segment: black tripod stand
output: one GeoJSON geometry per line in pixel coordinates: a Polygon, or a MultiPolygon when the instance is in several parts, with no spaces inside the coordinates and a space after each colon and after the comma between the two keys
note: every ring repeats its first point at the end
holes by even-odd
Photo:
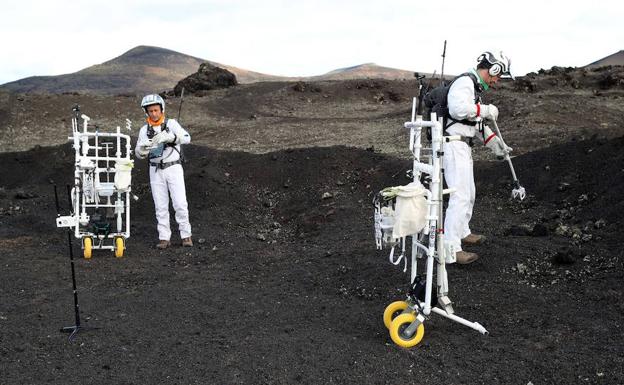
{"type": "MultiPolygon", "coordinates": [[[[71,267],[71,271],[73,290],[74,301],[75,319],[75,325],[61,328],[60,331],[66,333],[70,333],[69,337],[69,341],[72,342],[80,330],[94,329],[81,326],[78,299],[78,294],[76,282],[74,263],[71,227],[68,227],[67,234],[69,254],[71,267]]],[[[59,203],[56,184],[54,188],[57,216],[60,217],[60,212],[59,203]]],[[[70,206],[71,208],[72,206],[70,188],[69,184],[67,187],[70,206]]]]}

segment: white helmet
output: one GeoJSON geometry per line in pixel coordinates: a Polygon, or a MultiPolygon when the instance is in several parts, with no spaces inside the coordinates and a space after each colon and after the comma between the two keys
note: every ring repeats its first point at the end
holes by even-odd
{"type": "Polygon", "coordinates": [[[160,95],[156,94],[150,94],[143,97],[141,104],[141,106],[145,111],[147,113],[146,107],[152,105],[159,104],[161,107],[163,114],[165,111],[165,103],[163,99],[160,95]]]}
{"type": "Polygon", "coordinates": [[[485,51],[477,58],[477,62],[480,63],[484,62],[488,63],[488,72],[490,76],[495,76],[499,75],[502,77],[508,77],[512,79],[515,79],[510,70],[511,60],[504,55],[502,51],[497,52],[495,51],[485,51]]]}

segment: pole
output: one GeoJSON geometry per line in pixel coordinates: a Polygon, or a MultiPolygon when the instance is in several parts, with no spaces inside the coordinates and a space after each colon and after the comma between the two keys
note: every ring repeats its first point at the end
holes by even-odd
{"type": "Polygon", "coordinates": [[[510,168],[513,180],[514,185],[514,189],[512,191],[512,198],[518,198],[522,201],[526,196],[526,190],[521,186],[519,181],[517,177],[509,154],[506,149],[507,145],[505,143],[503,139],[499,128],[496,121],[495,120],[491,121],[491,122],[495,129],[496,133],[498,137],[505,149],[505,158],[510,168]]]}
{"type": "Polygon", "coordinates": [[[178,111],[178,115],[177,119],[179,123],[180,120],[181,113],[182,103],[183,105],[184,92],[185,88],[183,87],[181,91],[181,98],[178,111]]]}
{"type": "MultiPolygon", "coordinates": [[[[73,253],[73,249],[71,229],[69,226],[67,232],[68,245],[71,269],[72,284],[74,301],[75,325],[60,328],[60,331],[64,333],[70,333],[68,340],[72,342],[80,330],[85,328],[81,326],[79,305],[74,262],[73,253]]],[[[57,185],[54,186],[55,202],[58,216],[60,217],[60,208],[57,190],[57,185]]],[[[68,196],[70,195],[70,186],[67,184],[68,196]]],[[[71,203],[71,197],[69,199],[71,203]]]]}
{"type": "MultiPolygon", "coordinates": [[[[180,123],[181,111],[182,106],[184,97],[184,93],[185,89],[184,86],[181,91],[181,97],[179,106],[177,119],[178,123],[180,123]]],[[[180,149],[179,153],[180,159],[182,163],[186,163],[187,161],[184,155],[184,147],[181,143],[180,145],[180,149]]]]}
{"type": "Polygon", "coordinates": [[[442,60],[441,79],[441,84],[445,86],[444,75],[445,58],[446,52],[446,48],[447,42],[445,39],[444,44],[442,56],[442,60]]]}

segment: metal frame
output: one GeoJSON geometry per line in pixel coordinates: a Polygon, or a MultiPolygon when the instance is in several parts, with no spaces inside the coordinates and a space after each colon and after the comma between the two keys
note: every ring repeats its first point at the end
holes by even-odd
{"type": "MultiPolygon", "coordinates": [[[[94,126],[96,131],[89,131],[90,125],[90,118],[84,114],[80,114],[79,106],[75,106],[72,121],[72,135],[67,139],[73,142],[73,148],[75,152],[74,177],[74,185],[69,194],[73,212],[68,216],[61,216],[57,218],[57,227],[73,227],[73,232],[75,237],[83,240],[88,237],[93,239],[92,249],[101,249],[116,250],[115,239],[122,238],[125,246],[125,240],[130,237],[130,209],[131,185],[121,191],[115,187],[114,176],[119,170],[118,164],[131,164],[131,136],[121,133],[121,129],[118,125],[115,132],[100,132],[98,127],[94,126]],[[98,210],[114,210],[115,226],[110,223],[111,229],[106,235],[98,234],[88,228],[93,214],[98,210]],[[101,138],[113,138],[112,143],[108,141],[102,143],[101,138]],[[82,119],[82,131],[80,131],[78,119],[82,119]]],[[[131,122],[126,119],[126,128],[130,129],[131,122]]],[[[81,245],[84,249],[84,240],[81,245]]]]}
{"type": "MultiPolygon", "coordinates": [[[[423,175],[430,178],[428,191],[426,195],[428,212],[426,218],[427,224],[420,233],[411,235],[410,282],[410,290],[407,296],[407,307],[402,313],[415,313],[416,319],[401,331],[402,335],[409,337],[414,335],[419,327],[433,313],[437,314],[469,327],[483,334],[489,333],[480,323],[469,321],[456,315],[449,297],[448,277],[446,267],[447,260],[455,261],[454,252],[445,245],[444,230],[443,195],[453,193],[452,189],[443,190],[443,168],[444,144],[456,140],[461,140],[461,136],[444,136],[442,118],[438,119],[435,113],[431,113],[431,120],[425,122],[420,115],[416,115],[416,98],[414,98],[411,121],[404,124],[405,128],[409,129],[409,148],[413,155],[412,175],[414,182],[420,182],[423,175]],[[418,275],[418,259],[426,257],[424,280],[424,299],[417,297],[415,288],[417,284],[422,291],[422,282],[418,275]],[[424,147],[422,141],[423,129],[431,129],[431,147],[424,147]],[[435,265],[436,280],[436,304],[432,307],[434,272],[435,265]]],[[[377,205],[375,216],[376,228],[377,248],[381,250],[388,237],[386,232],[392,231],[392,226],[388,224],[384,225],[379,205],[377,205]]],[[[407,272],[406,243],[406,236],[397,243],[393,243],[390,253],[390,261],[397,266],[403,258],[405,266],[403,272],[407,272]],[[401,254],[394,259],[395,248],[400,244],[401,254]]]]}

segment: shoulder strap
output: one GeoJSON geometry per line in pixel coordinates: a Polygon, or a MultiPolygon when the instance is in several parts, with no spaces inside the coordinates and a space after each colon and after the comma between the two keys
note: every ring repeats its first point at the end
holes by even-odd
{"type": "Polygon", "coordinates": [[[465,75],[469,76],[473,82],[475,93],[475,103],[479,102],[481,95],[483,91],[483,88],[479,80],[475,74],[471,72],[467,72],[459,76],[465,75]]]}
{"type": "MultiPolygon", "coordinates": [[[[447,97],[450,90],[450,86],[458,79],[462,77],[467,76],[472,80],[474,88],[475,94],[475,104],[479,102],[481,98],[482,88],[479,81],[474,73],[470,72],[466,72],[459,75],[449,84],[447,92],[447,97]]],[[[447,114],[445,114],[443,124],[444,131],[446,134],[446,129],[452,125],[456,123],[460,123],[468,125],[476,125],[476,122],[471,121],[467,119],[457,120],[451,117],[447,110],[447,114]],[[452,122],[447,124],[448,120],[452,122]]]]}
{"type": "MultiPolygon", "coordinates": [[[[182,151],[182,146],[180,143],[180,150],[178,150],[177,145],[174,143],[168,143],[164,146],[169,147],[171,147],[174,151],[178,152],[180,161],[184,163],[185,161],[184,153],[182,151]]],[[[164,119],[163,126],[162,130],[169,130],[168,126],[167,128],[168,119],[164,119]]]]}
{"type": "Polygon", "coordinates": [[[468,76],[473,82],[475,89],[480,88],[480,83],[477,77],[474,73],[470,72],[465,72],[455,77],[451,83],[450,82],[449,86],[454,82],[460,78],[466,76],[468,76]]]}
{"type": "MultiPolygon", "coordinates": [[[[155,134],[155,132],[153,126],[149,125],[149,122],[147,125],[147,135],[149,139],[153,138],[155,134]]],[[[161,131],[162,130],[168,130],[167,124],[168,120],[169,119],[165,119],[162,125],[161,131]]]]}

